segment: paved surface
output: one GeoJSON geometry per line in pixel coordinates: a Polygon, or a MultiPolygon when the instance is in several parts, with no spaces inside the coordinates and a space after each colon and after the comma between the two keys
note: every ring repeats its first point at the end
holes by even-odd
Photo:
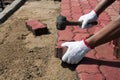
{"type": "MultiPolygon", "coordinates": [[[[114,50],[112,45],[111,42],[110,42],[95,48],[95,49],[89,52],[79,65],[75,69],[77,72],[78,77],[82,80],[120,80],[120,60],[116,59],[116,57],[114,55],[114,50]]],[[[101,29],[110,21],[114,19],[118,14],[120,4],[117,0],[116,2],[112,4],[113,5],[109,7],[99,16],[98,21],[98,25],[97,25],[94,27],[87,29],[81,29],[77,26],[67,26],[67,28],[66,29],[62,31],[58,31],[58,38],[56,44],[56,48],[59,49],[61,44],[62,43],[68,41],[77,41],[85,38],[89,36],[90,35],[95,33],[101,29]]],[[[100,0],[62,0],[61,5],[61,14],[67,17],[68,20],[78,20],[79,16],[83,15],[83,14],[87,13],[93,9],[100,0]]],[[[59,50],[56,52],[59,53],[59,50]]]]}

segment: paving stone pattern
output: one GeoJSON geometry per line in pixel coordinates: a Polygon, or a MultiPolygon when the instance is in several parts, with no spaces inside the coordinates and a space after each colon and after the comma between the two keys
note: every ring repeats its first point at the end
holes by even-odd
{"type": "MultiPolygon", "coordinates": [[[[110,42],[108,43],[107,43],[98,47],[97,47],[88,53],[85,57],[76,68],[76,70],[77,74],[80,79],[81,80],[120,80],[120,60],[115,57],[114,54],[114,50],[111,42],[110,42]]],[[[118,15],[119,9],[120,4],[117,4],[120,2],[116,1],[109,7],[99,16],[98,21],[98,25],[97,25],[93,27],[88,29],[84,29],[84,30],[79,28],[79,26],[67,26],[65,30],[60,31],[59,29],[58,32],[58,37],[56,43],[56,54],[60,54],[61,48],[61,43],[68,41],[78,41],[84,39],[89,36],[96,33],[97,32],[101,29],[108,23],[112,20],[118,15]]],[[[62,15],[67,17],[68,20],[78,20],[80,16],[89,12],[95,7],[100,0],[62,0],[61,5],[61,13],[62,15]]]]}

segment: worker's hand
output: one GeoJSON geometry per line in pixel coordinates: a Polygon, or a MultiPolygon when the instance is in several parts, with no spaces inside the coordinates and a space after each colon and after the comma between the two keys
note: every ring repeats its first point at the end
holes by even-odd
{"type": "Polygon", "coordinates": [[[64,47],[66,47],[64,46],[68,47],[68,48],[65,54],[63,55],[62,60],[64,62],[66,62],[70,64],[77,64],[81,59],[82,61],[82,59],[85,55],[87,52],[91,50],[92,49],[88,47],[85,41],[86,40],[81,40],[83,41],[70,42],[66,42],[61,45],[64,47]]]}
{"type": "Polygon", "coordinates": [[[97,15],[95,11],[93,10],[89,13],[84,15],[79,18],[79,21],[82,21],[82,25],[81,28],[84,28],[82,29],[87,28],[88,28],[94,25],[90,24],[87,23],[94,22],[97,20],[97,15]]]}

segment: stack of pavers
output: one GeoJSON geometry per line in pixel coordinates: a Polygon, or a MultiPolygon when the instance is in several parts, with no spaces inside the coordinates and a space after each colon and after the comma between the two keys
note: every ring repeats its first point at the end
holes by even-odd
{"type": "MultiPolygon", "coordinates": [[[[76,71],[78,76],[80,79],[81,80],[120,80],[120,60],[115,58],[114,54],[114,50],[111,42],[110,42],[108,43],[107,43],[98,47],[97,47],[88,53],[78,66],[76,67],[76,71]]],[[[58,30],[58,37],[56,42],[55,55],[56,57],[60,57],[65,51],[65,49],[61,47],[61,44],[68,41],[78,41],[84,39],[92,34],[94,34],[104,27],[105,25],[117,16],[118,8],[119,5],[117,1],[113,4],[113,5],[108,8],[99,16],[98,21],[98,25],[97,25],[93,27],[88,29],[84,29],[84,30],[79,28],[79,26],[67,26],[65,30],[58,30]]],[[[62,0],[61,5],[61,14],[67,17],[68,20],[78,20],[80,16],[89,12],[98,4],[100,0],[62,0]]]]}

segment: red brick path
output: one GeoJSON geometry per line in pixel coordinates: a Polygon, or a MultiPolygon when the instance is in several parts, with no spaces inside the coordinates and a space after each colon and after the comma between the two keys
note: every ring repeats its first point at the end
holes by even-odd
{"type": "MultiPolygon", "coordinates": [[[[114,55],[114,51],[112,46],[110,42],[95,48],[95,49],[89,52],[79,65],[76,67],[76,71],[78,76],[81,80],[120,80],[120,60],[116,59],[116,57],[114,55]]],[[[85,38],[92,34],[96,33],[98,31],[102,28],[109,22],[115,18],[118,14],[120,4],[119,4],[117,0],[115,3],[114,3],[109,7],[99,16],[98,21],[98,25],[95,26],[91,28],[87,29],[81,29],[77,26],[67,26],[66,30],[58,31],[58,38],[56,42],[56,48],[59,49],[61,44],[62,43],[68,41],[77,41],[85,38]]],[[[62,0],[61,5],[61,14],[67,17],[68,20],[78,20],[78,19],[80,16],[89,12],[95,7],[100,0],[62,0]]],[[[59,51],[55,52],[57,53],[58,52],[59,54],[59,51]]]]}

